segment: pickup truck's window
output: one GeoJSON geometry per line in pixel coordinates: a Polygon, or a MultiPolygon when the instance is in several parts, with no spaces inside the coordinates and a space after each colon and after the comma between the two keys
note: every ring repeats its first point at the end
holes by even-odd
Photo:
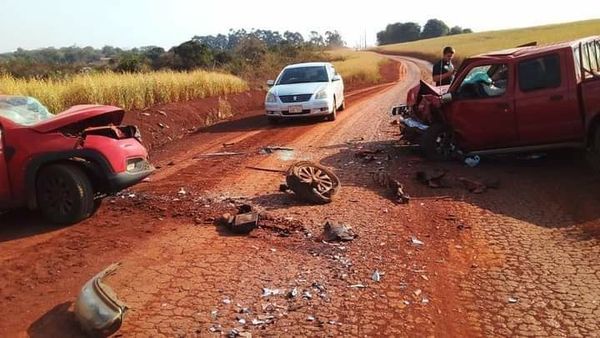
{"type": "Polygon", "coordinates": [[[508,66],[505,64],[492,64],[490,65],[478,66],[471,69],[465,77],[458,89],[457,93],[458,97],[465,98],[481,98],[502,96],[506,92],[508,81],[508,66]]]}
{"type": "Polygon", "coordinates": [[[559,55],[554,54],[520,62],[518,66],[518,80],[521,91],[525,92],[549,88],[555,88],[561,85],[561,72],[559,55]]]}
{"type": "Polygon", "coordinates": [[[575,70],[577,79],[581,79],[581,63],[580,52],[580,48],[578,45],[573,51],[575,63],[575,70]]]}
{"type": "Polygon", "coordinates": [[[600,72],[600,41],[591,41],[586,43],[582,43],[580,49],[581,66],[580,67],[583,71],[583,78],[590,78],[597,77],[600,72]]]}

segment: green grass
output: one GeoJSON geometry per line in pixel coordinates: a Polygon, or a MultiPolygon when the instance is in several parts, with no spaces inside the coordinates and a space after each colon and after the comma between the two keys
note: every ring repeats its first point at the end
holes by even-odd
{"type": "Polygon", "coordinates": [[[530,42],[536,41],[540,44],[544,44],[565,41],[588,36],[600,34],[600,19],[525,28],[485,32],[450,36],[423,40],[406,43],[381,46],[375,49],[386,53],[420,57],[430,61],[434,61],[440,58],[444,46],[453,46],[456,50],[456,56],[459,60],[482,53],[515,47],[530,42]]]}
{"type": "Polygon", "coordinates": [[[336,69],[343,78],[346,83],[358,82],[363,83],[376,83],[380,81],[381,77],[379,69],[383,63],[389,62],[389,59],[386,58],[373,52],[363,51],[356,51],[348,49],[341,49],[327,52],[331,58],[336,69]]]}
{"type": "Polygon", "coordinates": [[[181,72],[165,71],[145,73],[125,74],[108,72],[92,74],[83,74],[64,80],[19,79],[6,75],[0,75],[0,94],[32,96],[38,99],[53,112],[58,113],[73,105],[80,104],[102,104],[118,106],[128,110],[145,108],[156,104],[185,101],[240,92],[248,90],[248,84],[241,79],[232,75],[198,70],[186,73],[181,72]]]}

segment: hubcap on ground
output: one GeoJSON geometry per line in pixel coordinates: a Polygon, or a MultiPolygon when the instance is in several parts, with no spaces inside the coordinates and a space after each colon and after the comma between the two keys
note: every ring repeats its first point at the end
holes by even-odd
{"type": "Polygon", "coordinates": [[[316,188],[319,193],[324,194],[328,192],[333,189],[334,185],[333,179],[329,175],[323,171],[317,168],[310,166],[304,166],[299,168],[298,167],[297,175],[301,180],[303,182],[307,183],[316,188]]]}

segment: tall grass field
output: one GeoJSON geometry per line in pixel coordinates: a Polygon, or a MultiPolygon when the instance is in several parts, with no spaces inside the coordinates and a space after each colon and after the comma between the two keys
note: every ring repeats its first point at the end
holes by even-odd
{"type": "Polygon", "coordinates": [[[184,101],[241,92],[249,89],[247,83],[241,79],[232,75],[198,70],[188,73],[168,71],[145,73],[126,74],[109,72],[105,73],[82,74],[63,80],[18,79],[7,75],[0,75],[0,94],[13,95],[22,95],[35,97],[48,107],[54,113],[60,112],[71,106],[78,104],[102,104],[119,106],[127,110],[140,109],[156,104],[184,101]]]}
{"type": "Polygon", "coordinates": [[[386,53],[420,57],[430,61],[440,60],[443,46],[453,46],[456,50],[456,56],[459,60],[475,55],[487,52],[505,49],[536,41],[540,44],[545,44],[570,40],[593,35],[600,35],[600,19],[525,28],[466,34],[447,36],[405,43],[380,46],[376,50],[386,53]]]}
{"type": "Polygon", "coordinates": [[[379,70],[381,65],[390,61],[386,58],[373,52],[347,50],[343,49],[328,52],[338,73],[343,77],[345,82],[377,83],[381,78],[379,70]]]}

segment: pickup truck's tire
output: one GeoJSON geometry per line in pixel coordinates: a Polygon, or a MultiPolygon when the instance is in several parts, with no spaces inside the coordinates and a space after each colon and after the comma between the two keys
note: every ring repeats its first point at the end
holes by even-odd
{"type": "Polygon", "coordinates": [[[591,141],[588,150],[587,157],[588,161],[595,171],[600,173],[600,124],[597,124],[593,133],[591,141]]]}
{"type": "Polygon", "coordinates": [[[90,180],[83,170],[74,165],[66,164],[56,164],[43,168],[40,172],[37,178],[36,186],[37,202],[39,209],[46,219],[53,223],[60,224],[71,224],[76,223],[90,216],[94,211],[95,206],[94,201],[94,192],[90,180]]]}
{"type": "Polygon", "coordinates": [[[448,127],[442,124],[433,124],[423,133],[420,143],[426,157],[431,160],[442,161],[451,159],[452,155],[452,147],[451,132],[448,127]]]}

